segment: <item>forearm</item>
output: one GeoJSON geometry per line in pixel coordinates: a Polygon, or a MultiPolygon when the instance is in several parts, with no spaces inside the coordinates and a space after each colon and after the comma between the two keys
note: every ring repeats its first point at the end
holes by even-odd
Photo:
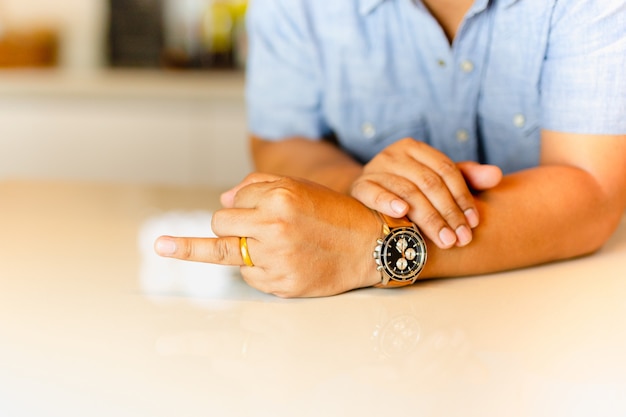
{"type": "Polygon", "coordinates": [[[584,255],[599,249],[612,233],[619,222],[624,209],[624,192],[602,189],[590,174],[578,168],[563,166],[543,166],[505,177],[500,185],[477,196],[476,203],[482,220],[480,225],[474,232],[474,240],[466,247],[441,250],[433,244],[429,244],[429,261],[423,274],[424,278],[470,275],[494,272],[522,267],[584,255]]]}
{"type": "Polygon", "coordinates": [[[314,141],[302,138],[292,138],[274,142],[262,140],[253,136],[251,140],[251,149],[256,171],[291,177],[303,178],[326,186],[341,193],[347,193],[354,180],[362,173],[362,165],[357,162],[336,146],[326,141],[314,141]]]}

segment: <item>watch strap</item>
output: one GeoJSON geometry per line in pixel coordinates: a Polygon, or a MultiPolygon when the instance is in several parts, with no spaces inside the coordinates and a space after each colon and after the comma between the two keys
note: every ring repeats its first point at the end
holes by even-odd
{"type": "Polygon", "coordinates": [[[387,224],[390,228],[405,227],[413,227],[414,225],[406,216],[401,218],[395,218],[378,212],[379,215],[382,221],[387,224]]]}
{"type": "Polygon", "coordinates": [[[379,282],[373,285],[374,288],[389,288],[402,287],[410,285],[414,284],[413,283],[412,281],[403,281],[389,280],[389,282],[385,285],[381,282],[379,282]]]}

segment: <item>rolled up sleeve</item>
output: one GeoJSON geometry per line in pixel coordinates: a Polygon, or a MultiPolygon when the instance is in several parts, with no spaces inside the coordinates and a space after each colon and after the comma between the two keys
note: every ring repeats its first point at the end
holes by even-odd
{"type": "Polygon", "coordinates": [[[542,127],[550,130],[588,134],[626,134],[626,3],[620,0],[594,1],[576,0],[578,1],[557,2],[554,10],[549,40],[540,85],[542,113],[542,127]]]}
{"type": "Polygon", "coordinates": [[[321,81],[320,60],[305,3],[299,0],[256,0],[251,3],[247,16],[247,24],[249,40],[249,53],[246,80],[246,94],[248,125],[251,134],[269,140],[278,140],[289,137],[303,137],[313,139],[318,139],[327,133],[328,129],[323,120],[320,109],[321,97],[321,81]]]}

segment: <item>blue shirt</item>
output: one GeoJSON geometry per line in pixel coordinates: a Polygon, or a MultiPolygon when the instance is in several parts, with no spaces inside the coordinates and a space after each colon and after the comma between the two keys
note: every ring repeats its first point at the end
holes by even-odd
{"type": "Polygon", "coordinates": [[[498,165],[507,173],[535,166],[539,163],[540,131],[544,129],[573,133],[626,134],[626,1],[619,0],[476,0],[464,19],[451,46],[437,22],[420,1],[404,0],[253,0],[247,14],[250,46],[246,91],[249,128],[252,134],[271,141],[296,136],[316,140],[333,134],[344,149],[363,163],[394,141],[406,137],[427,142],[456,161],[474,160],[498,165]]]}

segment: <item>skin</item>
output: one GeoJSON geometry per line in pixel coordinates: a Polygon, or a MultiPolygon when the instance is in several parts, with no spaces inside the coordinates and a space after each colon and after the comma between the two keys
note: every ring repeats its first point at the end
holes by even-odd
{"type": "MultiPolygon", "coordinates": [[[[600,248],[617,228],[626,206],[626,135],[584,135],[543,130],[540,164],[535,168],[504,176],[497,167],[467,162],[455,164],[445,155],[427,145],[411,140],[403,140],[391,145],[362,167],[340,149],[328,142],[294,138],[272,143],[256,137],[251,138],[253,158],[259,173],[253,174],[222,196],[223,209],[215,213],[212,226],[218,238],[212,239],[163,236],[154,245],[159,254],[180,259],[243,266],[238,236],[246,236],[254,267],[241,266],[242,277],[253,287],[283,297],[325,296],[375,284],[381,280],[371,256],[375,241],[381,234],[380,223],[369,208],[397,217],[406,215],[419,226],[427,240],[429,260],[420,278],[467,276],[523,267],[590,254],[600,248]]],[[[425,1],[451,41],[462,18],[472,2],[464,0],[425,1]]]]}
{"type": "MultiPolygon", "coordinates": [[[[475,232],[472,243],[463,247],[439,248],[428,237],[429,260],[420,278],[431,278],[474,275],[522,267],[589,254],[600,248],[615,230],[626,207],[626,135],[618,136],[577,135],[544,131],[541,166],[506,176],[496,185],[474,195],[474,202],[482,220],[475,232]]],[[[354,198],[309,181],[267,174],[253,174],[232,190],[221,196],[225,209],[215,212],[212,229],[220,237],[215,239],[162,237],[156,243],[156,251],[162,255],[187,260],[233,265],[243,265],[237,236],[248,236],[248,244],[255,267],[241,267],[243,278],[253,287],[283,297],[325,296],[375,284],[381,280],[370,255],[376,238],[380,236],[380,224],[371,211],[361,202],[354,198]]],[[[383,207],[389,202],[378,201],[383,207]]]]}

